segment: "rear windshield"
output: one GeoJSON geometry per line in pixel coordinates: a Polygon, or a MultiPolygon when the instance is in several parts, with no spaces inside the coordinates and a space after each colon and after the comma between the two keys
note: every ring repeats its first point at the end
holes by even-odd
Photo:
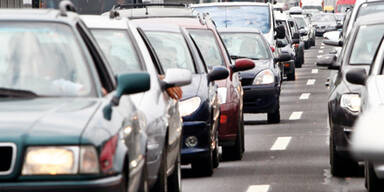
{"type": "Polygon", "coordinates": [[[212,68],[214,66],[224,66],[224,64],[221,52],[220,53],[220,48],[217,43],[215,36],[213,32],[209,30],[189,30],[193,40],[196,42],[197,46],[199,49],[208,68],[212,68]]]}
{"type": "Polygon", "coordinates": [[[307,27],[307,25],[305,19],[301,17],[295,17],[294,19],[296,22],[299,28],[303,28],[307,27]]]}
{"type": "Polygon", "coordinates": [[[221,35],[225,44],[228,49],[230,55],[233,56],[238,56],[247,58],[258,59],[268,59],[271,57],[269,51],[268,53],[269,47],[268,49],[267,45],[260,35],[253,33],[221,33],[221,35]]]}
{"type": "Polygon", "coordinates": [[[145,32],[158,57],[162,66],[166,70],[172,68],[177,68],[186,69],[194,73],[196,72],[191,54],[190,53],[188,46],[184,38],[181,33],[165,32],[145,32]]]}
{"type": "Polygon", "coordinates": [[[369,25],[367,26],[361,26],[355,39],[349,62],[349,64],[364,64],[368,65],[372,63],[374,56],[384,34],[384,25],[369,25]]]}
{"type": "Polygon", "coordinates": [[[218,27],[246,27],[255,28],[261,31],[265,34],[269,32],[271,29],[270,10],[268,6],[211,6],[209,7],[199,7],[193,8],[197,11],[203,13],[209,13],[212,18],[215,22],[218,27]]]}

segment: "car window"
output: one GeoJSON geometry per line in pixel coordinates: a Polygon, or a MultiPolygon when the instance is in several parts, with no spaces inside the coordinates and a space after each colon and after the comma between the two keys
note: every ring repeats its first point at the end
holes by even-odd
{"type": "Polygon", "coordinates": [[[194,73],[196,73],[195,67],[188,47],[183,36],[179,33],[167,32],[154,32],[145,32],[146,36],[148,37],[149,41],[154,48],[157,55],[164,70],[172,68],[177,68],[186,69],[194,73]]]}
{"type": "Polygon", "coordinates": [[[264,59],[269,59],[271,56],[266,45],[261,36],[253,33],[222,33],[221,35],[224,41],[225,45],[226,45],[231,56],[243,56],[247,58],[264,59]]]}
{"type": "Polygon", "coordinates": [[[4,88],[25,90],[33,92],[38,95],[47,96],[89,96],[92,90],[91,77],[88,69],[86,57],[80,47],[71,28],[67,25],[50,23],[13,23],[0,23],[0,40],[5,46],[0,47],[0,87],[4,88]]]}
{"type": "Polygon", "coordinates": [[[359,17],[363,16],[376,13],[383,12],[384,10],[384,2],[376,2],[374,3],[366,3],[361,5],[359,9],[356,17],[355,18],[355,22],[359,17]]]}
{"type": "Polygon", "coordinates": [[[215,22],[218,27],[247,27],[259,29],[261,31],[265,34],[271,30],[270,10],[268,6],[219,6],[215,7],[214,5],[209,7],[199,7],[193,8],[197,11],[203,13],[209,13],[211,17],[215,22]]]}
{"type": "Polygon", "coordinates": [[[350,64],[371,64],[381,39],[383,37],[384,33],[384,25],[366,25],[360,27],[355,39],[350,58],[349,63],[350,64]]]}
{"type": "Polygon", "coordinates": [[[115,74],[120,74],[127,73],[135,71],[141,71],[142,69],[138,58],[137,53],[126,31],[124,30],[107,30],[93,29],[92,32],[108,60],[115,74]]]}
{"type": "Polygon", "coordinates": [[[212,31],[208,30],[189,30],[192,37],[196,43],[202,54],[204,60],[208,68],[212,68],[214,66],[224,66],[223,58],[222,57],[219,46],[218,45],[215,37],[212,31]]]}

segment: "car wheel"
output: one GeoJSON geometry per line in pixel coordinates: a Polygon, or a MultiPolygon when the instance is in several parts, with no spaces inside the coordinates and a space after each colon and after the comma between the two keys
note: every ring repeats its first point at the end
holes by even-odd
{"type": "Polygon", "coordinates": [[[311,42],[308,41],[304,42],[304,49],[309,49],[310,43],[311,42]]]}
{"type": "Polygon", "coordinates": [[[158,177],[155,184],[154,185],[151,190],[151,192],[167,192],[167,185],[168,187],[167,180],[167,144],[165,144],[163,150],[161,158],[161,162],[159,170],[158,177]]]}
{"type": "Polygon", "coordinates": [[[298,57],[296,57],[295,62],[295,68],[300,68],[301,66],[301,59],[298,55],[298,57]]]}
{"type": "Polygon", "coordinates": [[[291,73],[287,74],[287,79],[290,80],[295,80],[295,69],[293,69],[293,71],[291,73]]]}
{"type": "Polygon", "coordinates": [[[142,192],[147,192],[149,191],[148,180],[148,174],[147,170],[146,161],[143,166],[142,175],[141,174],[141,179],[139,187],[139,190],[137,191],[142,192]]]}
{"type": "Polygon", "coordinates": [[[219,149],[217,148],[219,148],[218,143],[219,143],[218,134],[218,129],[215,134],[215,149],[213,151],[213,168],[217,168],[219,167],[220,159],[219,149]]]}
{"type": "Polygon", "coordinates": [[[316,46],[316,42],[315,37],[311,39],[311,42],[312,46],[316,46]]]}
{"type": "Polygon", "coordinates": [[[226,160],[241,160],[243,156],[244,148],[244,133],[242,123],[239,123],[239,127],[236,139],[235,144],[234,146],[229,146],[223,147],[223,159],[226,160]]]}
{"type": "Polygon", "coordinates": [[[213,173],[213,152],[211,148],[209,146],[209,151],[206,157],[194,162],[192,162],[192,169],[197,175],[204,176],[211,176],[213,173]]]}
{"type": "Polygon", "coordinates": [[[330,158],[331,172],[333,176],[338,177],[344,177],[354,173],[355,172],[357,172],[358,168],[358,164],[352,160],[350,160],[340,157],[341,156],[337,153],[336,148],[334,142],[333,133],[331,133],[330,138],[330,158]]]}
{"type": "Polygon", "coordinates": [[[371,163],[367,162],[365,164],[365,175],[367,191],[370,192],[380,192],[384,191],[384,181],[383,179],[379,179],[376,174],[371,163]]]}
{"type": "Polygon", "coordinates": [[[181,184],[181,169],[180,152],[175,162],[174,169],[173,173],[168,177],[168,191],[171,192],[180,192],[182,191],[181,184]]]}
{"type": "Polygon", "coordinates": [[[299,68],[301,68],[305,61],[304,58],[304,53],[303,51],[303,55],[302,55],[300,64],[299,68]]]}
{"type": "Polygon", "coordinates": [[[279,123],[280,121],[280,110],[279,99],[277,99],[278,105],[277,103],[277,108],[274,112],[270,113],[267,114],[267,119],[268,123],[279,123]]]}

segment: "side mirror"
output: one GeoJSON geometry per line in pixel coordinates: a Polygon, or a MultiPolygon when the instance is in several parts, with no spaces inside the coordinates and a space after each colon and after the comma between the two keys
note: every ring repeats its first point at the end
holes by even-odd
{"type": "Polygon", "coordinates": [[[321,66],[330,67],[336,63],[337,57],[335,54],[328,54],[324,55],[321,55],[317,57],[316,64],[317,66],[321,66]]]}
{"type": "Polygon", "coordinates": [[[252,60],[248,59],[237,59],[234,66],[232,66],[232,71],[235,72],[249,70],[254,68],[255,67],[255,63],[252,60]]]}
{"type": "Polygon", "coordinates": [[[217,67],[213,67],[211,71],[208,74],[208,78],[209,82],[215,81],[218,80],[226,79],[229,75],[229,74],[228,70],[224,67],[220,66],[215,66],[217,67]]]}
{"type": "Polygon", "coordinates": [[[355,69],[353,69],[349,70],[346,74],[346,80],[351,83],[354,84],[361,85],[365,85],[366,79],[367,79],[367,75],[365,69],[359,68],[355,69]]]}
{"type": "Polygon", "coordinates": [[[119,75],[117,78],[117,86],[116,93],[113,98],[115,106],[119,104],[118,100],[119,101],[121,97],[121,96],[129,94],[137,93],[146,91],[150,89],[150,75],[146,72],[139,72],[135,73],[130,73],[119,75]]]}
{"type": "Polygon", "coordinates": [[[189,70],[176,68],[170,68],[172,69],[168,69],[165,74],[165,79],[162,81],[165,83],[165,87],[163,88],[168,88],[178,86],[182,86],[190,84],[192,80],[192,74],[189,70]]]}
{"type": "Polygon", "coordinates": [[[283,52],[279,54],[278,57],[274,58],[274,61],[275,63],[280,62],[286,62],[291,60],[292,58],[290,54],[286,52],[283,52]]]}
{"type": "Polygon", "coordinates": [[[279,48],[285,47],[287,44],[282,41],[278,40],[276,42],[276,46],[279,48]]]}
{"type": "Polygon", "coordinates": [[[292,37],[292,39],[300,39],[300,35],[299,32],[295,32],[292,37]]]}
{"type": "Polygon", "coordinates": [[[285,38],[285,27],[283,25],[279,25],[275,28],[276,34],[276,38],[281,39],[285,38]]]}

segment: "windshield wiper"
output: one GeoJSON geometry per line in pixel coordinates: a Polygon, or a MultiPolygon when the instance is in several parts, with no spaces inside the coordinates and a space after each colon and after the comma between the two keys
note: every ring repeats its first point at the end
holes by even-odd
{"type": "Polygon", "coordinates": [[[261,60],[259,58],[255,58],[251,57],[243,56],[231,55],[231,59],[244,59],[245,58],[253,60],[261,60]]]}
{"type": "Polygon", "coordinates": [[[0,97],[37,97],[39,96],[35,93],[31,91],[27,90],[16,89],[6,88],[0,88],[0,97]]]}

